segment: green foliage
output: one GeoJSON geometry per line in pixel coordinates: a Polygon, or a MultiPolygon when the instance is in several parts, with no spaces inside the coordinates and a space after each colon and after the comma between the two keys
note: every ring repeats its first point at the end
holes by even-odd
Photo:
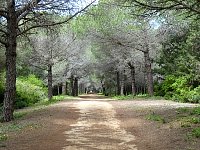
{"type": "MultiPolygon", "coordinates": [[[[160,96],[164,96],[165,98],[183,102],[200,103],[200,74],[199,76],[200,71],[199,67],[200,61],[200,54],[199,50],[200,38],[200,31],[199,22],[193,18],[188,19],[187,21],[181,18],[174,16],[169,18],[164,18],[172,23],[170,23],[166,29],[170,31],[166,34],[166,39],[161,42],[162,46],[159,58],[158,58],[157,62],[160,67],[155,69],[154,71],[161,74],[165,77],[165,81],[161,84],[155,83],[155,94],[160,96]],[[169,28],[173,27],[173,29],[169,28]]],[[[163,28],[161,25],[161,30],[163,28]]]]}
{"type": "Polygon", "coordinates": [[[187,128],[185,127],[190,127],[194,124],[199,124],[200,122],[200,118],[199,117],[191,116],[186,116],[188,117],[184,117],[180,118],[181,127],[187,128]]]}
{"type": "Polygon", "coordinates": [[[43,81],[37,78],[35,75],[31,74],[30,75],[26,77],[23,77],[17,78],[23,80],[25,82],[27,82],[31,84],[36,86],[43,87],[44,85],[43,81]]]}
{"type": "Polygon", "coordinates": [[[14,118],[17,119],[21,118],[28,114],[27,112],[14,112],[14,118]]]}
{"type": "MultiPolygon", "coordinates": [[[[178,108],[177,110],[177,114],[175,116],[175,122],[176,122],[180,123],[180,127],[185,128],[187,128],[188,131],[187,136],[190,138],[194,137],[198,137],[199,139],[198,135],[199,137],[199,129],[196,127],[199,127],[200,123],[200,107],[197,107],[193,108],[178,108]]],[[[171,122],[174,122],[174,120],[173,121],[171,122]]],[[[170,118],[169,120],[171,120],[170,118]]]]}
{"type": "Polygon", "coordinates": [[[200,103],[200,86],[197,87],[193,89],[194,90],[189,91],[188,96],[188,101],[194,103],[200,103]]]}
{"type": "Polygon", "coordinates": [[[60,95],[58,96],[52,96],[54,97],[50,100],[46,99],[44,99],[41,101],[35,104],[34,106],[41,106],[42,105],[47,106],[51,104],[53,104],[60,101],[70,99],[70,100],[76,98],[72,96],[66,96],[60,95]]]}
{"type": "Polygon", "coordinates": [[[21,108],[33,105],[34,104],[41,100],[45,99],[47,94],[47,90],[43,85],[42,81],[37,78],[33,75],[31,75],[27,77],[22,77],[18,78],[16,83],[17,87],[17,96],[15,104],[15,108],[21,108]]]}
{"type": "Polygon", "coordinates": [[[113,99],[122,100],[129,100],[134,98],[134,96],[132,95],[118,95],[120,96],[116,96],[112,97],[113,99]]]}
{"type": "Polygon", "coordinates": [[[172,99],[176,101],[184,102],[199,103],[200,101],[200,86],[193,88],[194,87],[191,81],[193,80],[192,76],[189,76],[191,75],[177,77],[173,75],[168,75],[164,81],[160,84],[155,84],[155,91],[156,95],[164,96],[167,99],[172,99]]]}
{"type": "Polygon", "coordinates": [[[200,138],[200,127],[196,128],[195,127],[192,131],[192,135],[197,138],[200,138]]]}
{"type": "MultiPolygon", "coordinates": [[[[27,77],[21,77],[17,78],[16,85],[17,90],[17,94],[15,104],[15,108],[21,108],[26,107],[32,105],[41,100],[45,98],[46,98],[47,93],[47,89],[44,86],[43,82],[34,75],[30,75],[27,77]]],[[[1,73],[3,74],[0,74],[0,103],[2,106],[4,94],[5,74],[5,73],[1,73]]]]}
{"type": "Polygon", "coordinates": [[[8,135],[4,133],[0,133],[0,141],[4,141],[8,139],[8,135]]]}
{"type": "Polygon", "coordinates": [[[192,115],[200,115],[200,107],[197,107],[193,109],[190,113],[192,115]]]}
{"type": "Polygon", "coordinates": [[[147,120],[156,121],[163,123],[165,123],[166,122],[164,118],[161,116],[157,114],[153,113],[146,116],[146,118],[147,120]]]}

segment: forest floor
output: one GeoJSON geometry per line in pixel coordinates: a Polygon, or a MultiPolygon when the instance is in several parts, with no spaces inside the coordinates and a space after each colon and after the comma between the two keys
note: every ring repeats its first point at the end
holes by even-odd
{"type": "Polygon", "coordinates": [[[123,101],[108,99],[102,96],[94,95],[84,95],[74,100],[66,100],[32,112],[10,123],[4,123],[1,127],[14,129],[7,133],[8,138],[0,143],[0,149],[3,150],[200,150],[200,139],[195,137],[190,134],[194,126],[199,126],[199,124],[189,125],[180,119],[188,115],[185,108],[187,107],[191,108],[197,106],[193,104],[186,104],[163,100],[129,100],[123,101]]]}

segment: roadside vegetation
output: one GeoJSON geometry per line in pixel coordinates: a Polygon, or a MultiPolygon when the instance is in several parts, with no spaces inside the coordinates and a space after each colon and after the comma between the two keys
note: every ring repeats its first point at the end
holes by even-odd
{"type": "Polygon", "coordinates": [[[150,96],[147,94],[140,94],[133,96],[135,95],[129,94],[131,95],[124,95],[112,96],[111,95],[112,99],[119,100],[138,100],[139,99],[144,100],[144,99],[148,100],[152,99],[150,100],[159,100],[166,99],[164,97],[160,96],[150,96]]]}
{"type": "Polygon", "coordinates": [[[194,108],[179,108],[175,110],[171,110],[172,112],[176,112],[171,114],[169,112],[165,114],[164,114],[160,112],[151,112],[147,115],[146,115],[145,119],[152,121],[160,122],[162,127],[162,124],[169,127],[170,128],[181,129],[181,128],[186,130],[184,131],[188,131],[185,134],[188,139],[195,138],[200,138],[200,107],[196,107],[194,108]]]}
{"type": "MultiPolygon", "coordinates": [[[[54,104],[60,101],[66,100],[70,100],[74,99],[74,97],[68,96],[58,95],[60,96],[53,96],[52,100],[50,101],[46,98],[41,100],[34,104],[31,104],[31,106],[29,106],[23,109],[17,109],[14,113],[14,121],[8,123],[4,123],[0,122],[0,147],[2,147],[5,145],[1,145],[1,141],[4,141],[8,139],[10,133],[15,133],[21,130],[28,129],[30,130],[41,127],[41,126],[36,123],[29,122],[25,122],[25,123],[19,121],[22,119],[27,115],[35,111],[38,111],[44,109],[50,105],[54,104]]],[[[1,117],[2,119],[2,115],[1,113],[1,117]]]]}

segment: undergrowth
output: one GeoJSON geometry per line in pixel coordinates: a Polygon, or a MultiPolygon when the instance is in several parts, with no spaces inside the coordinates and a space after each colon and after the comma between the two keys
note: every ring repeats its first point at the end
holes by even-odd
{"type": "Polygon", "coordinates": [[[139,94],[135,96],[130,94],[131,95],[125,95],[113,96],[112,98],[116,100],[126,100],[141,99],[151,99],[156,100],[165,99],[163,97],[159,96],[150,96],[147,94],[139,94]]]}
{"type": "Polygon", "coordinates": [[[165,117],[163,117],[160,115],[153,113],[146,116],[147,121],[148,120],[161,122],[159,123],[165,123],[166,122],[164,118],[165,117]]]}
{"type": "Polygon", "coordinates": [[[170,128],[176,127],[174,128],[180,127],[178,128],[183,128],[187,129],[188,132],[185,134],[187,135],[191,138],[200,138],[200,107],[196,107],[194,108],[180,108],[176,109],[175,114],[176,115],[172,115],[168,116],[164,114],[162,115],[158,114],[154,112],[147,115],[146,118],[147,120],[156,121],[162,123],[166,123],[170,125],[170,128]],[[176,126],[173,126],[174,125],[176,126]]]}

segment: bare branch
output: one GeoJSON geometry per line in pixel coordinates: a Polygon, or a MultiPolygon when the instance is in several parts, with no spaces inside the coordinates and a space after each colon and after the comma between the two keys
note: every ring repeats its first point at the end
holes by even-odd
{"type": "Polygon", "coordinates": [[[18,21],[28,14],[34,7],[36,7],[41,0],[33,0],[31,1],[26,5],[20,9],[18,10],[17,11],[17,15],[18,21]]]}
{"type": "Polygon", "coordinates": [[[7,11],[6,11],[2,9],[0,9],[0,16],[2,16],[6,18],[7,18],[7,11]]]}
{"type": "Polygon", "coordinates": [[[47,27],[59,25],[66,23],[68,23],[68,22],[79,14],[81,13],[91,6],[96,0],[95,0],[88,5],[82,9],[71,16],[67,19],[63,21],[54,23],[46,24],[36,25],[28,28],[24,30],[19,33],[18,33],[17,37],[18,36],[27,32],[30,30],[40,27],[47,27]]]}

